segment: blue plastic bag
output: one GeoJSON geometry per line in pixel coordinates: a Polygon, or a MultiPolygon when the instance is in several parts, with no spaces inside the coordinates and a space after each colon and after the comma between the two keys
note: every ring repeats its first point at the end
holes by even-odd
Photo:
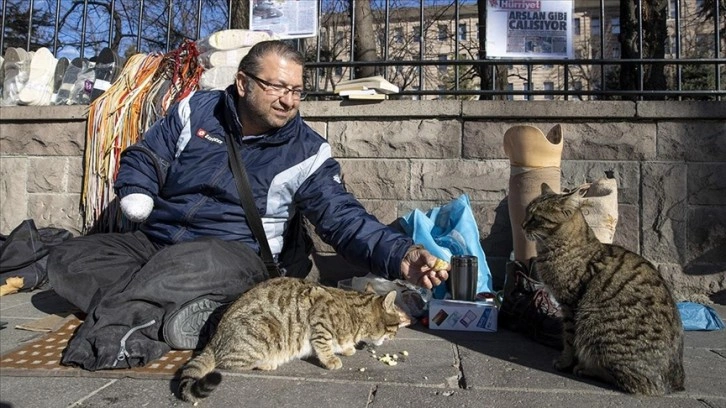
{"type": "Polygon", "coordinates": [[[707,331],[720,330],[724,328],[724,323],[713,308],[698,303],[690,302],[678,302],[677,305],[681,318],[684,330],[702,330],[707,331]]]}
{"type": "MultiPolygon", "coordinates": [[[[403,217],[401,224],[407,234],[412,237],[415,243],[423,245],[428,251],[439,258],[450,262],[452,255],[475,255],[478,259],[478,270],[477,293],[486,292],[492,292],[492,279],[480,241],[478,227],[471,208],[468,196],[465,193],[444,206],[433,208],[425,214],[417,208],[403,217]]],[[[445,285],[439,285],[434,291],[434,298],[440,299],[444,297],[446,293],[445,285]]]]}

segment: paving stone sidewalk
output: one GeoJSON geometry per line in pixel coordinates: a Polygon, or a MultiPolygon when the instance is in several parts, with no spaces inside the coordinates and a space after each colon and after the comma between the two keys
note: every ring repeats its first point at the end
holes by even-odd
{"type": "MultiPolygon", "coordinates": [[[[686,391],[663,397],[641,397],[622,394],[603,384],[558,373],[551,366],[558,352],[505,330],[494,333],[449,332],[430,330],[419,325],[402,330],[396,339],[376,348],[376,355],[399,354],[399,363],[393,367],[382,363],[368,350],[360,350],[352,357],[343,357],[343,369],[329,372],[308,361],[296,361],[282,366],[275,371],[225,372],[219,389],[197,406],[216,407],[374,408],[411,407],[589,407],[726,407],[726,331],[706,332],[686,332],[685,352],[686,391]]],[[[0,408],[21,407],[180,407],[193,405],[181,401],[175,396],[176,382],[168,380],[103,377],[105,372],[97,372],[94,377],[22,376],[7,375],[0,370],[0,408]]],[[[53,291],[12,294],[0,298],[0,320],[9,322],[0,332],[0,352],[4,354],[43,334],[14,328],[44,317],[63,308],[53,291]]],[[[714,305],[720,316],[726,316],[726,306],[714,305]]]]}

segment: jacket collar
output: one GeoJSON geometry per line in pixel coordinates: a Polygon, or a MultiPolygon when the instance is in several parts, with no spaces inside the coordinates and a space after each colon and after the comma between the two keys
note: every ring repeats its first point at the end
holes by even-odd
{"type": "MultiPolygon", "coordinates": [[[[235,85],[231,84],[224,92],[225,108],[225,125],[227,129],[235,138],[240,139],[242,132],[242,126],[237,111],[238,97],[235,85]]],[[[295,117],[281,128],[272,131],[262,138],[257,141],[257,143],[272,144],[279,144],[287,142],[301,131],[303,122],[298,111],[295,117]]]]}

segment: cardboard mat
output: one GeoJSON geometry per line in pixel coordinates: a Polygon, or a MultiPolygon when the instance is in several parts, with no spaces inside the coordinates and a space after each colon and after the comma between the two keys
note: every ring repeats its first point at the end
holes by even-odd
{"type": "Polygon", "coordinates": [[[125,369],[90,371],[74,367],[64,366],[60,364],[62,353],[71,337],[81,322],[77,317],[70,317],[58,329],[44,335],[12,351],[0,356],[0,372],[4,375],[39,377],[52,376],[92,377],[113,378],[125,377],[138,378],[172,379],[179,368],[191,358],[192,351],[173,350],[144,367],[125,369]]]}

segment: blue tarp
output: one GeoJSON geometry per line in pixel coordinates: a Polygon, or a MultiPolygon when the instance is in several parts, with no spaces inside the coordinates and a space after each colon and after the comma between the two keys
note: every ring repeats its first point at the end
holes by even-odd
{"type": "MultiPolygon", "coordinates": [[[[475,255],[478,259],[478,270],[477,293],[486,292],[492,292],[491,275],[479,237],[478,227],[471,208],[468,196],[464,194],[445,205],[431,209],[426,213],[416,209],[404,216],[401,224],[408,235],[412,237],[415,243],[422,245],[434,255],[443,260],[450,261],[452,255],[475,255]]],[[[434,297],[441,299],[445,294],[444,284],[434,289],[434,297]]]]}
{"type": "Polygon", "coordinates": [[[688,331],[701,330],[708,331],[724,329],[724,324],[723,322],[714,309],[708,306],[692,302],[678,302],[677,306],[679,310],[684,330],[688,331]]]}

